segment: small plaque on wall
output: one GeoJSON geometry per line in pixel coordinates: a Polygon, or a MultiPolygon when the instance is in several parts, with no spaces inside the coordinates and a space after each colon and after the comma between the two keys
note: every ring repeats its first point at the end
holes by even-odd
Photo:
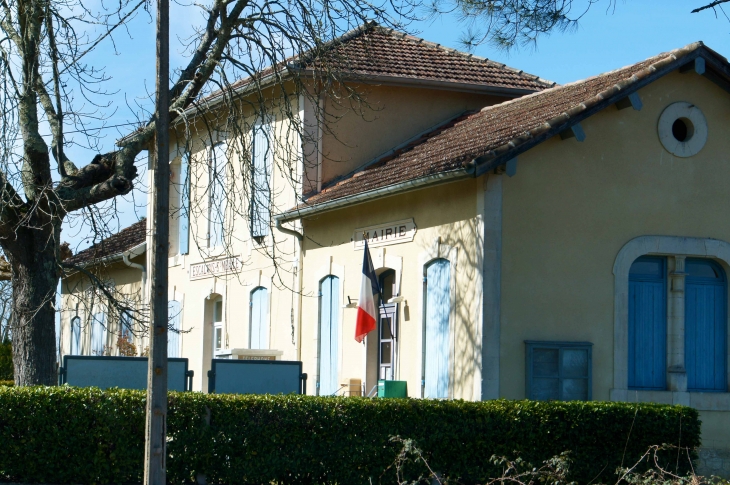
{"type": "Polygon", "coordinates": [[[354,250],[363,250],[365,241],[367,240],[369,247],[377,247],[409,242],[413,241],[417,230],[414,220],[410,219],[402,220],[364,228],[355,229],[353,236],[354,250]]]}
{"type": "Polygon", "coordinates": [[[237,273],[241,271],[243,265],[239,257],[236,256],[223,259],[195,264],[190,265],[190,280],[195,280],[207,278],[215,276],[237,273]]]}

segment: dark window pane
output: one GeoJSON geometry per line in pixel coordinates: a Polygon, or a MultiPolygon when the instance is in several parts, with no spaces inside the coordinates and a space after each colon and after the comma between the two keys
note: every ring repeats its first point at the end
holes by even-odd
{"type": "Polygon", "coordinates": [[[562,399],[566,401],[579,400],[587,400],[588,392],[588,379],[563,379],[562,384],[562,399]]]}
{"type": "Polygon", "coordinates": [[[532,385],[532,394],[531,398],[535,400],[555,400],[559,399],[559,379],[543,378],[533,378],[532,385]]]}
{"type": "Polygon", "coordinates": [[[391,362],[391,342],[382,342],[381,345],[381,363],[384,364],[390,364],[391,362]]]}
{"type": "Polygon", "coordinates": [[[223,311],[222,306],[222,301],[216,301],[214,305],[214,321],[217,322],[221,322],[222,320],[222,315],[223,311]]]}
{"type": "Polygon", "coordinates": [[[382,293],[381,297],[383,302],[386,303],[392,298],[394,294],[395,280],[395,271],[389,270],[380,275],[380,284],[382,293]]]}
{"type": "Polygon", "coordinates": [[[559,349],[536,349],[533,350],[533,374],[537,377],[558,377],[559,373],[559,349]]]}
{"type": "Polygon", "coordinates": [[[588,377],[588,356],[586,350],[566,349],[563,352],[562,373],[563,377],[588,377]]]}
{"type": "Polygon", "coordinates": [[[630,275],[639,275],[647,277],[655,277],[659,278],[663,277],[664,267],[664,258],[638,258],[632,265],[630,269],[630,275]]]}
{"type": "Polygon", "coordinates": [[[709,261],[697,260],[686,260],[685,266],[685,270],[689,277],[696,278],[721,279],[722,277],[715,265],[709,261]]]}
{"type": "Polygon", "coordinates": [[[382,339],[392,339],[391,324],[391,319],[389,318],[381,318],[381,331],[382,339]]]}

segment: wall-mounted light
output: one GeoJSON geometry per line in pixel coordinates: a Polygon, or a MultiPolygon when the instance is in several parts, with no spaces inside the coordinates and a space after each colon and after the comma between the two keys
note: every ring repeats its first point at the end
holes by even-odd
{"type": "Polygon", "coordinates": [[[388,300],[387,303],[401,303],[405,301],[405,300],[404,296],[395,296],[397,297],[393,297],[388,300]]]}

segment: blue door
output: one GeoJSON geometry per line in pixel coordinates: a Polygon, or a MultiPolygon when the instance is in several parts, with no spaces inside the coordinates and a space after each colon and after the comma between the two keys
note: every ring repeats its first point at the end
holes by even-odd
{"type": "Polygon", "coordinates": [[[652,389],[661,390],[666,388],[666,329],[667,325],[666,310],[666,300],[667,288],[665,259],[657,257],[643,257],[637,259],[631,266],[629,280],[629,381],[629,389],[652,389]]]}
{"type": "Polygon", "coordinates": [[[727,387],[726,358],[727,319],[726,315],[727,301],[726,276],[721,267],[713,261],[698,259],[687,259],[685,268],[687,273],[685,296],[685,366],[687,373],[687,385],[689,391],[725,391],[727,387]]]}
{"type": "Polygon", "coordinates": [[[326,276],[320,284],[319,366],[318,395],[327,396],[336,393],[339,387],[338,378],[339,346],[340,337],[339,326],[339,310],[340,306],[339,291],[339,278],[332,276],[326,276]]]}
{"type": "Polygon", "coordinates": [[[448,260],[438,259],[428,265],[426,272],[426,312],[425,335],[424,378],[424,398],[449,398],[449,353],[450,349],[449,338],[449,318],[451,305],[450,292],[450,264],[448,260]]]}
{"type": "Polygon", "coordinates": [[[250,305],[251,312],[250,317],[250,349],[269,349],[268,308],[268,293],[266,288],[259,287],[252,291],[250,305]]]}

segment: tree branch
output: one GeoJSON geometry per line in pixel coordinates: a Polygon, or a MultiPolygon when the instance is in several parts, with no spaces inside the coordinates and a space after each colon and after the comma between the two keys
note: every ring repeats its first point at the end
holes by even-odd
{"type": "Polygon", "coordinates": [[[697,13],[707,9],[712,9],[724,3],[726,3],[730,0],[716,0],[711,3],[701,7],[693,9],[690,13],[697,13]]]}

